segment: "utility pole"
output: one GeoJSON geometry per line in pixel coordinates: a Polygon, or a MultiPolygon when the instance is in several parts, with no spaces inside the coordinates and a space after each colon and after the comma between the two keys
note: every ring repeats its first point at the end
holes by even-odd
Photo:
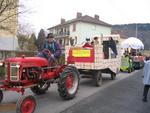
{"type": "Polygon", "coordinates": [[[138,34],[136,33],[138,33],[137,22],[136,25],[135,37],[138,38],[137,36],[138,34]]]}

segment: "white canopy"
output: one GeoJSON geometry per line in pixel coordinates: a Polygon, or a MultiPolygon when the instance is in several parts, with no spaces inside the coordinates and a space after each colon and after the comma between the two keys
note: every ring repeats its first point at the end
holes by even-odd
{"type": "Polygon", "coordinates": [[[121,47],[123,48],[127,48],[138,49],[144,49],[144,43],[143,45],[142,41],[135,37],[129,37],[129,38],[125,40],[121,43],[121,47]]]}

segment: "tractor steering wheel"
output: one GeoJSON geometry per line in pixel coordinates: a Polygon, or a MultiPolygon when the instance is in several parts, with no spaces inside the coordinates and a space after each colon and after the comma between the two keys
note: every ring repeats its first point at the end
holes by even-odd
{"type": "Polygon", "coordinates": [[[51,55],[51,51],[47,49],[44,49],[42,52],[46,54],[50,57],[51,55]]]}

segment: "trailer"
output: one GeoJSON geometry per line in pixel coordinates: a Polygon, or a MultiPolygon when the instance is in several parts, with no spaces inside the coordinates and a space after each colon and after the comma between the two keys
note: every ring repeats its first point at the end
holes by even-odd
{"type": "Polygon", "coordinates": [[[115,79],[117,73],[119,72],[120,68],[121,61],[120,50],[121,52],[120,45],[120,36],[118,35],[109,35],[101,37],[96,37],[92,38],[92,46],[90,46],[86,47],[82,45],[78,45],[71,47],[72,46],[68,46],[64,49],[66,50],[65,52],[66,58],[65,56],[66,62],[67,64],[73,66],[77,68],[79,72],[81,77],[86,77],[91,78],[94,80],[94,84],[97,86],[101,86],[102,84],[102,73],[108,73],[111,75],[111,79],[115,79]],[[111,39],[113,40],[110,40],[111,39]]]}

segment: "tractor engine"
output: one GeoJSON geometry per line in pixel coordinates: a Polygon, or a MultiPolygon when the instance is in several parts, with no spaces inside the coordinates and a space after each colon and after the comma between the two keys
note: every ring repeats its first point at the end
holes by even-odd
{"type": "Polygon", "coordinates": [[[34,80],[38,80],[40,76],[41,71],[39,70],[41,69],[33,68],[29,68],[29,79],[34,80]]]}
{"type": "Polygon", "coordinates": [[[25,80],[26,79],[31,81],[38,80],[40,77],[41,72],[42,72],[41,68],[37,67],[32,67],[24,69],[23,68],[22,77],[21,75],[21,80],[25,80]]]}
{"type": "Polygon", "coordinates": [[[15,58],[10,58],[6,59],[3,63],[4,63],[5,73],[5,80],[16,83],[18,82],[20,83],[24,81],[33,81],[38,80],[42,71],[41,70],[42,67],[46,67],[48,66],[48,62],[45,58],[35,57],[13,57],[15,58]]]}

